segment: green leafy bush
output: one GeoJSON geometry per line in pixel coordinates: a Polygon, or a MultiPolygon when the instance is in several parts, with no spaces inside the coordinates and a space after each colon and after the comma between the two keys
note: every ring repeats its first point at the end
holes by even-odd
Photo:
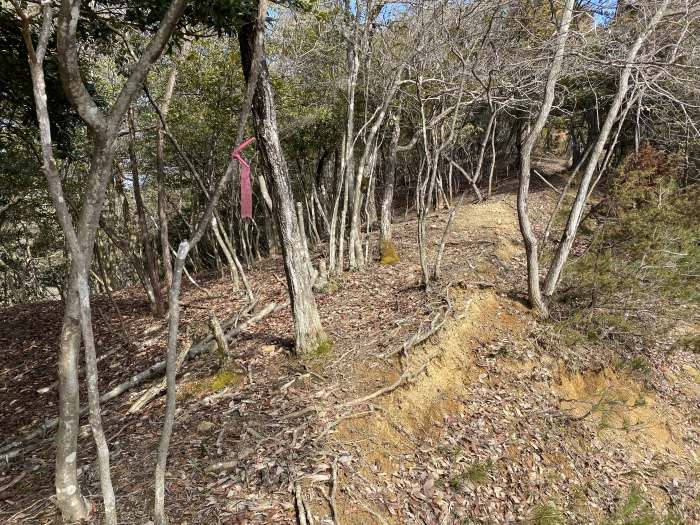
{"type": "Polygon", "coordinates": [[[559,312],[568,328],[573,326],[590,341],[609,339],[626,341],[657,337],[671,328],[677,319],[688,317],[689,309],[700,303],[700,186],[683,184],[674,158],[656,149],[645,147],[639,153],[628,156],[619,167],[604,199],[594,206],[584,222],[591,234],[581,236],[584,247],[581,254],[573,260],[567,272],[559,301],[559,312]]]}

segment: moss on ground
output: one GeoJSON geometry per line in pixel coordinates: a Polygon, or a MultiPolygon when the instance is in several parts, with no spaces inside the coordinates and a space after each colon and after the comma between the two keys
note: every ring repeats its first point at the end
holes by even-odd
{"type": "Polygon", "coordinates": [[[334,344],[330,338],[326,338],[320,342],[312,354],[317,357],[325,357],[331,354],[334,344]]]}
{"type": "Polygon", "coordinates": [[[179,386],[179,395],[184,399],[188,398],[205,396],[240,384],[244,378],[244,374],[237,370],[230,368],[223,368],[215,374],[211,376],[186,382],[179,386]]]}
{"type": "Polygon", "coordinates": [[[400,258],[397,253],[395,245],[392,241],[382,241],[380,247],[380,257],[379,264],[384,265],[391,265],[396,264],[400,262],[400,258]]]}

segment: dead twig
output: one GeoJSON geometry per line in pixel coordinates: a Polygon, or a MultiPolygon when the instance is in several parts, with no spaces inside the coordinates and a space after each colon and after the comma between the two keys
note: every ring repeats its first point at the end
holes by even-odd
{"type": "Polygon", "coordinates": [[[369,415],[374,414],[377,409],[373,405],[371,410],[361,412],[345,414],[328,424],[318,437],[318,440],[322,439],[332,430],[344,421],[349,419],[353,419],[363,417],[369,415]]]}
{"type": "Polygon", "coordinates": [[[305,506],[303,498],[300,484],[297,482],[294,487],[295,501],[297,513],[297,521],[299,525],[310,525],[306,517],[305,506]]]}
{"type": "Polygon", "coordinates": [[[416,379],[420,374],[426,370],[429,363],[425,362],[416,372],[411,372],[407,370],[393,383],[378,390],[370,394],[346,402],[337,406],[344,408],[355,406],[366,402],[391,392],[403,385],[410,383],[416,379]]]}
{"type": "Polygon", "coordinates": [[[537,170],[533,169],[532,171],[550,188],[556,192],[557,194],[561,194],[561,190],[558,189],[547,180],[544,176],[540,174],[537,170]]]}
{"type": "MultiPolygon", "coordinates": [[[[150,402],[164,391],[166,387],[166,380],[164,377],[159,383],[145,391],[130,407],[127,412],[127,414],[133,414],[138,412],[144,408],[150,402]]],[[[187,356],[189,349],[189,345],[187,345],[179,354],[176,361],[176,375],[180,370],[187,356]]]]}
{"type": "MultiPolygon", "coordinates": [[[[164,373],[166,365],[165,359],[135,375],[100,396],[100,402],[104,403],[111,400],[157,376],[164,373]]],[[[13,440],[10,444],[3,446],[1,459],[8,461],[26,451],[29,442],[54,430],[58,425],[58,419],[54,418],[43,423],[23,439],[13,440]]],[[[262,319],[286,307],[290,303],[286,302],[281,304],[271,302],[246,321],[232,328],[225,333],[227,341],[241,333],[262,319]]],[[[198,343],[189,347],[184,359],[189,359],[211,350],[214,339],[211,334],[198,343]]],[[[83,407],[80,411],[80,416],[87,414],[87,407],[83,407]]],[[[222,326],[225,330],[232,324],[226,321],[222,326]]]]}
{"type": "MultiPolygon", "coordinates": [[[[96,359],[98,364],[109,357],[115,354],[118,351],[123,349],[119,347],[115,347],[101,355],[96,359]]],[[[47,386],[38,389],[35,391],[39,394],[45,394],[54,388],[58,386],[58,381],[54,381],[54,382],[47,386]]],[[[79,371],[79,377],[84,377],[84,369],[82,366],[79,371]]]]}
{"type": "Polygon", "coordinates": [[[313,515],[311,511],[310,506],[306,500],[302,501],[308,525],[315,525],[315,521],[313,517],[313,515]]]}
{"type": "Polygon", "coordinates": [[[338,477],[337,473],[338,461],[336,456],[333,462],[332,466],[331,479],[331,484],[329,498],[330,508],[331,506],[332,517],[335,525],[340,525],[339,514],[336,505],[336,497],[338,485],[338,477]]]}
{"type": "Polygon", "coordinates": [[[311,406],[286,415],[279,419],[283,420],[282,421],[299,417],[315,412],[317,412],[320,410],[318,408],[311,406]]]}
{"type": "Polygon", "coordinates": [[[26,472],[21,472],[20,474],[4,485],[0,487],[0,493],[1,493],[9,489],[18,483],[26,476],[26,472]]]}
{"type": "Polygon", "coordinates": [[[408,351],[424,342],[440,330],[447,320],[448,315],[452,308],[449,306],[437,313],[433,318],[428,329],[417,333],[412,336],[399,348],[384,354],[382,357],[386,359],[394,356],[398,354],[406,355],[408,351]]]}
{"type": "Polygon", "coordinates": [[[240,462],[237,458],[236,460],[227,461],[215,463],[206,468],[207,472],[215,473],[233,469],[239,466],[240,462]]]}

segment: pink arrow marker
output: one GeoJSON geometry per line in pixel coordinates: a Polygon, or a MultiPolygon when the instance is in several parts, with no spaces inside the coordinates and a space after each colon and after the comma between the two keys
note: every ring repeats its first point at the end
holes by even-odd
{"type": "Polygon", "coordinates": [[[240,214],[242,219],[252,219],[252,192],[250,174],[250,166],[243,156],[242,158],[241,152],[255,140],[255,137],[251,137],[238,146],[232,153],[232,159],[236,159],[241,164],[240,183],[240,203],[241,209],[240,214]]]}

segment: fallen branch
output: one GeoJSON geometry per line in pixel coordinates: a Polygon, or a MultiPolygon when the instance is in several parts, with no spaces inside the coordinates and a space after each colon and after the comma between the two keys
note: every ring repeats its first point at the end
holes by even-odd
{"type": "Polygon", "coordinates": [[[215,314],[212,314],[209,321],[211,332],[216,342],[220,362],[222,365],[229,356],[229,348],[220,323],[215,314]]]}
{"type": "Polygon", "coordinates": [[[13,459],[23,453],[26,453],[39,448],[43,444],[49,440],[36,442],[32,444],[23,445],[27,441],[21,441],[17,442],[16,448],[11,448],[5,447],[4,450],[10,450],[6,453],[3,453],[0,457],[0,461],[3,462],[9,463],[10,460],[13,459]]]}
{"type": "MultiPolygon", "coordinates": [[[[54,388],[58,387],[58,381],[54,381],[48,386],[37,389],[36,392],[39,394],[43,394],[47,393],[54,388]]],[[[120,349],[120,347],[116,347],[100,355],[97,359],[97,363],[99,363],[105,359],[109,357],[115,353],[120,349]]],[[[79,377],[84,376],[84,369],[82,366],[79,371],[79,377]]]]}
{"type": "Polygon", "coordinates": [[[234,460],[215,463],[206,468],[206,471],[214,473],[225,471],[233,469],[240,465],[240,461],[238,459],[234,460]]]}
{"type": "MultiPolygon", "coordinates": [[[[271,314],[285,307],[287,303],[279,305],[275,303],[269,303],[257,313],[244,322],[236,325],[230,330],[226,332],[224,340],[227,342],[254,324],[271,314]]],[[[205,352],[214,350],[217,346],[216,337],[213,335],[209,335],[200,342],[195,345],[190,347],[188,351],[182,353],[178,360],[179,365],[178,370],[184,361],[205,352]]],[[[140,410],[164,391],[165,387],[165,378],[160,383],[148,391],[129,409],[128,413],[131,414],[140,410]]],[[[226,327],[227,328],[237,321],[239,316],[228,320],[221,325],[220,328],[226,327]]],[[[157,364],[161,365],[161,369],[165,370],[165,360],[157,364]]]]}
{"type": "Polygon", "coordinates": [[[308,525],[315,525],[315,521],[312,514],[310,506],[306,500],[302,501],[308,525]]]}
{"type": "Polygon", "coordinates": [[[336,496],[338,484],[337,464],[338,462],[337,457],[333,462],[332,467],[331,486],[330,490],[329,501],[331,509],[333,521],[335,525],[340,525],[339,514],[336,505],[336,496]]]}
{"type": "Polygon", "coordinates": [[[286,415],[281,418],[282,421],[295,418],[300,417],[313,412],[319,412],[318,408],[310,406],[286,415]]]}
{"type": "Polygon", "coordinates": [[[306,516],[305,507],[300,485],[297,481],[294,488],[295,493],[295,501],[297,513],[297,521],[299,525],[309,525],[306,516]]]}
{"type": "Polygon", "coordinates": [[[423,372],[427,369],[428,363],[427,361],[415,372],[412,373],[407,370],[393,383],[378,390],[370,394],[346,402],[337,406],[345,408],[355,406],[366,402],[391,392],[395,390],[404,384],[407,384],[412,382],[423,372]]]}
{"type": "MultiPolygon", "coordinates": [[[[133,414],[144,408],[147,404],[161,393],[166,387],[166,379],[162,378],[158,384],[150,388],[143,393],[136,402],[131,405],[126,414],[133,414]]],[[[180,354],[177,359],[176,367],[177,373],[180,369],[188,354],[188,350],[186,347],[180,354]]]]}
{"type": "MultiPolygon", "coordinates": [[[[147,369],[133,376],[99,397],[102,404],[119,396],[129,390],[144,383],[155,376],[162,375],[166,367],[166,361],[164,360],[156,363],[147,369]]],[[[54,430],[58,425],[58,418],[54,418],[43,423],[31,433],[21,439],[12,442],[0,448],[0,459],[7,461],[17,456],[25,449],[28,442],[54,430]]],[[[246,321],[235,326],[226,332],[226,339],[229,340],[247,329],[251,326],[269,315],[278,311],[287,306],[287,302],[280,304],[271,302],[246,321]]],[[[209,351],[215,346],[214,337],[209,335],[197,344],[190,346],[185,355],[185,359],[190,359],[209,351]]],[[[88,407],[84,407],[79,411],[80,418],[88,413],[88,407]]],[[[222,325],[228,328],[234,321],[229,320],[222,325]]]]}
{"type": "Polygon", "coordinates": [[[374,414],[377,409],[373,406],[372,409],[366,411],[354,413],[348,413],[341,416],[336,419],[328,424],[326,426],[317,439],[319,440],[323,439],[326,435],[340,424],[345,421],[349,419],[353,419],[363,417],[374,414]]]}
{"type": "Polygon", "coordinates": [[[561,195],[560,190],[558,189],[547,180],[544,176],[540,174],[537,170],[533,169],[532,171],[551,189],[555,191],[556,193],[561,195]]]}
{"type": "Polygon", "coordinates": [[[26,476],[26,472],[21,472],[20,474],[10,481],[4,485],[0,487],[0,493],[1,493],[9,489],[18,483],[26,476]]]}

